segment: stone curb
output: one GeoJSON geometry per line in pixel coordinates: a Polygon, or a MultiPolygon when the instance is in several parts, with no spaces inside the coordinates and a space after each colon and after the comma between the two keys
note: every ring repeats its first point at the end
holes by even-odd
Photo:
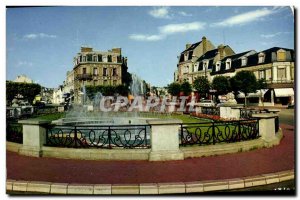
{"type": "Polygon", "coordinates": [[[6,191],[9,195],[9,192],[32,192],[44,194],[58,194],[81,195],[122,195],[126,194],[135,195],[139,195],[176,194],[215,191],[222,191],[226,190],[246,188],[265,185],[281,182],[295,179],[294,170],[287,170],[274,173],[271,173],[248,177],[230,179],[206,181],[184,182],[162,183],[152,183],[130,184],[82,184],[60,183],[29,181],[20,181],[8,179],[6,181],[6,191]]]}

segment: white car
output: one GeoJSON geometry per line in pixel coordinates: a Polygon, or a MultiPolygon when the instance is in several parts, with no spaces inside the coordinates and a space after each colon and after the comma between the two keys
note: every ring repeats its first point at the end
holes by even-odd
{"type": "Polygon", "coordinates": [[[215,102],[214,104],[213,100],[201,100],[199,104],[200,105],[206,107],[215,107],[215,102]]]}

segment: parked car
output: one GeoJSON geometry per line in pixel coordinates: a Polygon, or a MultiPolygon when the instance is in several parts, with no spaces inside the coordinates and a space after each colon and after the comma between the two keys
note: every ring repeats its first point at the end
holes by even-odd
{"type": "Polygon", "coordinates": [[[214,101],[212,100],[207,100],[203,99],[205,100],[201,100],[199,104],[200,106],[209,107],[214,107],[215,105],[214,101]]]}

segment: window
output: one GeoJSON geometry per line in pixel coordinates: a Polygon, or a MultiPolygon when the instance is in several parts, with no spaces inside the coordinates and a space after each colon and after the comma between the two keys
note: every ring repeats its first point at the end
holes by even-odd
{"type": "Polygon", "coordinates": [[[94,80],[93,85],[93,86],[97,86],[97,80],[94,80]]]}
{"type": "Polygon", "coordinates": [[[107,62],[107,57],[105,56],[103,56],[103,62],[107,62]]]}
{"type": "Polygon", "coordinates": [[[188,55],[187,51],[184,55],[184,61],[187,61],[188,59],[188,55]]]}
{"type": "Polygon", "coordinates": [[[286,79],[286,68],[278,68],[277,74],[278,76],[277,75],[278,80],[282,80],[286,79]]]}
{"type": "Polygon", "coordinates": [[[82,56],[80,56],[79,59],[80,62],[82,62],[82,56]]]}
{"type": "Polygon", "coordinates": [[[272,78],[272,70],[271,69],[267,69],[266,71],[266,75],[265,73],[266,76],[265,79],[267,80],[271,80],[272,78]]]}
{"type": "Polygon", "coordinates": [[[108,85],[108,81],[106,80],[104,80],[103,83],[103,85],[108,85]]]}
{"type": "Polygon", "coordinates": [[[281,49],[277,51],[277,61],[285,61],[286,59],[286,54],[285,50],[281,49]]]}
{"type": "Polygon", "coordinates": [[[242,59],[242,66],[246,66],[247,64],[247,59],[248,58],[244,57],[242,59]]]}
{"type": "Polygon", "coordinates": [[[194,72],[198,71],[198,67],[199,63],[196,63],[194,66],[194,72]]]}
{"type": "Polygon", "coordinates": [[[82,59],[83,62],[86,62],[86,56],[83,56],[82,59]]]}
{"type": "Polygon", "coordinates": [[[113,85],[116,86],[117,84],[117,80],[113,80],[113,85]]]}
{"type": "Polygon", "coordinates": [[[98,56],[98,62],[102,62],[102,55],[100,53],[98,56]]]}
{"type": "Polygon", "coordinates": [[[259,58],[258,63],[263,63],[265,59],[265,54],[264,53],[260,53],[258,56],[259,58]]]}
{"type": "Polygon", "coordinates": [[[179,62],[184,62],[184,54],[182,54],[181,53],[179,62]]]}
{"type": "Polygon", "coordinates": [[[103,68],[103,76],[107,76],[107,68],[103,68]]]}
{"type": "Polygon", "coordinates": [[[265,71],[264,70],[260,70],[259,73],[259,79],[265,79],[265,71]]]}
{"type": "Polygon", "coordinates": [[[107,57],[107,62],[112,62],[112,57],[113,56],[109,55],[107,57]]]}
{"type": "Polygon", "coordinates": [[[82,68],[82,74],[86,74],[86,68],[82,68]]]}
{"type": "Polygon", "coordinates": [[[117,61],[118,63],[122,63],[122,57],[121,56],[117,56],[117,61]]]}
{"type": "Polygon", "coordinates": [[[95,68],[93,68],[93,73],[94,75],[98,75],[98,70],[95,66],[95,68]]]}
{"type": "Polygon", "coordinates": [[[230,69],[231,67],[231,59],[227,59],[226,62],[226,70],[230,69]]]}
{"type": "Polygon", "coordinates": [[[93,55],[89,54],[87,56],[87,61],[92,61],[92,56],[93,55]]]}
{"type": "Polygon", "coordinates": [[[95,54],[93,57],[93,62],[97,62],[97,58],[98,58],[95,54]]]}
{"type": "Polygon", "coordinates": [[[221,66],[221,62],[219,60],[216,64],[216,71],[220,71],[221,66]]]}
{"type": "Polygon", "coordinates": [[[117,76],[117,69],[115,68],[113,68],[113,76],[117,76]]]}

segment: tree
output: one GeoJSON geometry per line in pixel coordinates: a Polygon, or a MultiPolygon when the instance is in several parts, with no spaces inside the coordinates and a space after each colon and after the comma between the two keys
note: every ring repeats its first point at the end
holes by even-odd
{"type": "Polygon", "coordinates": [[[31,103],[32,103],[36,95],[40,94],[41,90],[41,86],[39,84],[31,83],[20,83],[8,81],[6,83],[6,97],[8,102],[10,103],[15,97],[15,96],[19,94],[23,96],[24,100],[26,100],[31,103]]]}
{"type": "Polygon", "coordinates": [[[181,86],[181,90],[184,94],[186,96],[190,95],[190,94],[192,91],[192,87],[190,83],[186,81],[182,83],[181,86]]]}
{"type": "Polygon", "coordinates": [[[245,95],[245,107],[246,105],[246,97],[248,94],[249,93],[254,92],[258,89],[258,85],[257,80],[253,72],[249,71],[239,71],[241,72],[237,72],[235,76],[230,79],[231,86],[233,90],[237,94],[238,91],[240,91],[244,93],[245,95]]]}
{"type": "Polygon", "coordinates": [[[178,96],[181,90],[181,85],[179,83],[173,82],[175,83],[172,83],[167,86],[167,90],[169,94],[171,94],[173,96],[178,96]]]}
{"type": "Polygon", "coordinates": [[[261,79],[257,81],[257,89],[266,89],[267,88],[267,84],[265,80],[266,79],[261,79]]]}
{"type": "Polygon", "coordinates": [[[212,82],[211,86],[213,90],[216,90],[216,100],[218,96],[218,95],[222,95],[226,94],[231,91],[230,83],[228,79],[229,78],[227,78],[223,76],[218,76],[214,78],[212,82]]]}
{"type": "Polygon", "coordinates": [[[207,92],[208,94],[210,89],[210,84],[207,78],[208,77],[198,77],[194,80],[193,87],[194,87],[196,91],[198,91],[201,96],[206,96],[207,92]]]}

